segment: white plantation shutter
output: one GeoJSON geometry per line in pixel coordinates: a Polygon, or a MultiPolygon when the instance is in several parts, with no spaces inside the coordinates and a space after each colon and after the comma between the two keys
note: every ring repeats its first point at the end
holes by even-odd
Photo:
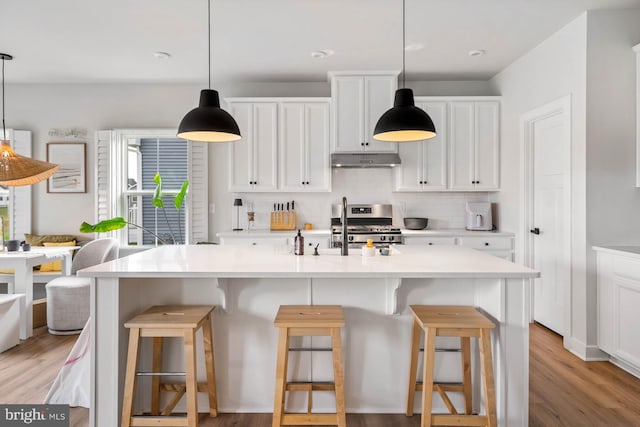
{"type": "Polygon", "coordinates": [[[208,241],[208,147],[207,143],[197,142],[189,142],[189,188],[187,199],[187,229],[189,230],[187,243],[192,244],[201,241],[208,241]]]}
{"type": "MultiPolygon", "coordinates": [[[[115,172],[112,167],[116,153],[114,149],[115,145],[113,138],[113,131],[106,130],[96,131],[96,163],[95,186],[96,191],[95,198],[96,214],[95,223],[115,216],[116,211],[117,195],[114,176],[115,172]]],[[[107,237],[116,238],[116,232],[95,234],[95,238],[102,237],[107,237]]]]}
{"type": "MultiPolygon", "coordinates": [[[[32,205],[31,200],[32,188],[31,184],[26,186],[10,187],[10,207],[9,211],[10,231],[10,239],[16,239],[23,240],[26,233],[31,233],[32,205]]],[[[15,152],[23,156],[32,157],[31,140],[31,131],[8,130],[8,137],[15,152]]],[[[43,181],[43,185],[47,185],[43,181]]]]}

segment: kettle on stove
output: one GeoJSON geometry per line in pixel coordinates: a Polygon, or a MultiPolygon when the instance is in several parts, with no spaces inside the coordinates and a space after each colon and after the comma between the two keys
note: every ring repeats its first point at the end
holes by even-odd
{"type": "Polygon", "coordinates": [[[487,202],[467,202],[466,207],[466,230],[480,230],[489,231],[493,229],[492,215],[491,208],[491,203],[487,202]]]}

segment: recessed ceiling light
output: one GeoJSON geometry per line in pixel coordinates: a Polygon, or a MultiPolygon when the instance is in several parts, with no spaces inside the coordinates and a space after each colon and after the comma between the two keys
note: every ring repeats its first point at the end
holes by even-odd
{"type": "Polygon", "coordinates": [[[323,50],[318,50],[311,52],[311,57],[315,59],[323,59],[327,57],[331,56],[335,53],[333,50],[329,49],[321,49],[323,50]]]}
{"type": "Polygon", "coordinates": [[[468,55],[472,57],[477,57],[482,56],[486,54],[486,51],[484,50],[472,50],[468,52],[468,55]]]}
{"type": "Polygon", "coordinates": [[[160,51],[158,51],[153,53],[153,56],[158,59],[168,59],[172,56],[169,53],[160,51]]]}
{"type": "Polygon", "coordinates": [[[405,51],[418,51],[424,49],[424,45],[420,43],[412,43],[414,44],[410,44],[405,47],[405,51]]]}

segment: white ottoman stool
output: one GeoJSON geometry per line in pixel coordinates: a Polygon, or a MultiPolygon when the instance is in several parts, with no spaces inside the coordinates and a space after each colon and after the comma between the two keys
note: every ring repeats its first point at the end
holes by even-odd
{"type": "Polygon", "coordinates": [[[90,309],[89,305],[90,297],[90,287],[91,279],[87,277],[66,276],[55,279],[46,284],[47,305],[47,325],[50,334],[61,335],[80,334],[90,315],[90,309]]]}
{"type": "Polygon", "coordinates": [[[19,339],[20,319],[24,311],[24,294],[0,294],[0,323],[3,327],[0,327],[0,353],[5,351],[19,344],[19,339]]]}

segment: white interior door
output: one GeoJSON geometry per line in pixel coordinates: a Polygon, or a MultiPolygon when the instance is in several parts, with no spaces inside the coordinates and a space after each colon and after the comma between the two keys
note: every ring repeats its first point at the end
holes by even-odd
{"type": "Polygon", "coordinates": [[[570,143],[569,133],[567,129],[568,121],[565,115],[569,113],[564,110],[555,114],[548,114],[530,122],[530,141],[533,159],[532,176],[533,191],[531,227],[530,233],[532,252],[533,268],[541,272],[541,277],[534,280],[534,319],[540,323],[564,336],[566,312],[568,308],[567,294],[571,281],[570,258],[570,235],[569,224],[570,206],[568,198],[570,181],[569,147],[570,143]]]}

